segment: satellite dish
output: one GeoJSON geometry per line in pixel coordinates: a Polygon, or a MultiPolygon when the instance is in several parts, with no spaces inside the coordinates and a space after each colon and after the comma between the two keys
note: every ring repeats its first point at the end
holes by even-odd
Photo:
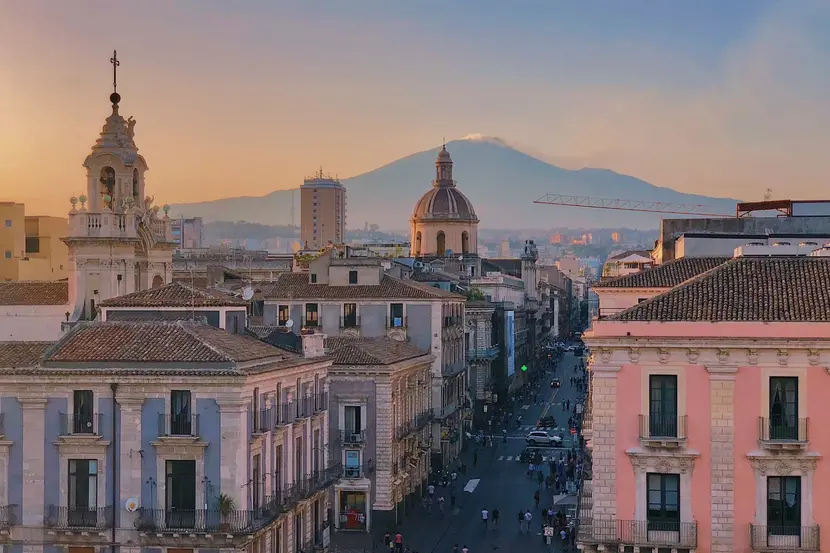
{"type": "Polygon", "coordinates": [[[242,298],[247,301],[251,299],[253,299],[252,298],[254,294],[254,289],[250,286],[246,286],[243,290],[242,294],[242,298]]]}
{"type": "Polygon", "coordinates": [[[288,319],[285,323],[285,327],[290,329],[291,328],[294,326],[294,322],[292,319],[288,319]]]}
{"type": "Polygon", "coordinates": [[[128,499],[127,500],[125,504],[125,509],[129,512],[136,512],[139,506],[138,500],[132,497],[128,499]]]}

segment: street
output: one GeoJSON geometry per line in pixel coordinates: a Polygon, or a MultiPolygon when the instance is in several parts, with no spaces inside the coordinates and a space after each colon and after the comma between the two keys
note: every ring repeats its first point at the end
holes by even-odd
{"type": "MultiPolygon", "coordinates": [[[[468,474],[457,476],[455,508],[450,507],[450,488],[436,487],[435,497],[445,497],[445,513],[441,513],[436,503],[431,513],[421,505],[399,528],[405,543],[413,553],[452,553],[455,544],[460,550],[466,545],[471,553],[500,550],[507,551],[561,551],[561,540],[554,536],[552,547],[546,544],[542,535],[541,507],[553,507],[554,514],[576,503],[575,496],[561,495],[555,497],[552,489],[547,490],[525,474],[529,465],[518,460],[526,444],[526,436],[541,416],[555,416],[557,424],[552,433],[562,435],[564,439],[562,447],[538,447],[544,461],[545,475],[549,473],[547,462],[565,456],[574,442],[566,423],[571,413],[562,406],[569,399],[572,405],[583,395],[570,382],[570,377],[575,376],[574,367],[580,361],[568,352],[560,362],[555,375],[549,368],[539,387],[539,401],[516,406],[515,414],[523,417],[522,425],[517,428],[515,415],[511,420],[506,444],[501,435],[501,426],[495,433],[494,446],[477,446],[471,441],[464,456],[468,474]],[[529,510],[533,516],[529,532],[520,532],[517,513],[529,510]],[[486,508],[491,513],[487,529],[482,522],[481,511],[486,508]],[[550,387],[550,379],[559,377],[563,385],[555,390],[550,387]],[[495,527],[492,514],[496,508],[500,512],[499,526],[495,527]],[[534,494],[540,489],[540,506],[535,507],[534,494]],[[474,454],[478,461],[473,464],[474,454]]],[[[376,539],[376,550],[385,551],[376,539]]]]}

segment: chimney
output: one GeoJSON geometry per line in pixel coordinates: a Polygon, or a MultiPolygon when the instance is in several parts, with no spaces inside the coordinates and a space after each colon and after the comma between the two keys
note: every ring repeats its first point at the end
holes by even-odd
{"type": "Polygon", "coordinates": [[[301,336],[303,352],[303,356],[306,358],[313,358],[325,355],[324,342],[326,335],[324,334],[315,332],[313,328],[310,328],[301,330],[301,336]]]}

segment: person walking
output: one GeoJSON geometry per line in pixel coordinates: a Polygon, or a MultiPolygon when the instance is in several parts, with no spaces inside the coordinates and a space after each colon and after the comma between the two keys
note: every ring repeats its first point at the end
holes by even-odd
{"type": "Polygon", "coordinates": [[[527,510],[524,515],[524,520],[526,528],[526,532],[528,532],[529,533],[532,520],[532,515],[530,511],[531,510],[527,510]]]}
{"type": "Polygon", "coordinates": [[[397,553],[403,553],[403,539],[402,535],[399,530],[395,536],[395,545],[397,553]]]}
{"type": "Polygon", "coordinates": [[[500,514],[498,508],[494,508],[492,514],[492,515],[494,530],[498,528],[499,524],[499,520],[500,514]]]}
{"type": "Polygon", "coordinates": [[[390,552],[392,551],[394,547],[392,538],[389,532],[384,533],[384,543],[390,552]]]}
{"type": "Polygon", "coordinates": [[[524,514],[520,509],[518,513],[518,517],[519,527],[520,533],[524,531],[524,520],[525,522],[524,515],[524,514]]]}
{"type": "Polygon", "coordinates": [[[462,553],[469,553],[469,550],[465,544],[462,548],[462,553]]]}
{"type": "Polygon", "coordinates": [[[483,508],[481,512],[481,517],[485,531],[488,527],[489,511],[488,512],[487,508],[483,508]]]}
{"type": "Polygon", "coordinates": [[[459,553],[459,548],[458,544],[456,544],[453,546],[452,553],[459,553]]]}
{"type": "Polygon", "coordinates": [[[442,519],[444,516],[444,506],[445,500],[443,496],[438,497],[439,512],[442,519]]]}
{"type": "Polygon", "coordinates": [[[450,495],[451,507],[455,507],[456,499],[456,497],[455,490],[451,490],[450,495]]]}
{"type": "Polygon", "coordinates": [[[537,489],[534,495],[535,507],[538,509],[540,501],[540,493],[537,489]]]}

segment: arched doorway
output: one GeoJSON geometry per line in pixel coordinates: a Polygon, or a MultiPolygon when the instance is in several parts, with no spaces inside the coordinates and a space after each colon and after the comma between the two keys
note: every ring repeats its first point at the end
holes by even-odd
{"type": "Polygon", "coordinates": [[[416,234],[415,241],[415,255],[420,257],[421,253],[422,239],[422,235],[420,231],[419,230],[416,234]]]}
{"type": "Polygon", "coordinates": [[[439,231],[437,234],[436,243],[436,256],[440,257],[444,257],[446,252],[446,243],[445,245],[446,240],[445,235],[443,231],[439,231]]]}
{"type": "Polygon", "coordinates": [[[162,276],[158,275],[157,275],[153,277],[152,286],[152,288],[158,288],[164,285],[164,280],[162,276]]]}
{"type": "Polygon", "coordinates": [[[462,242],[462,254],[466,255],[470,253],[469,250],[469,237],[468,232],[464,231],[461,236],[462,242]]]}

